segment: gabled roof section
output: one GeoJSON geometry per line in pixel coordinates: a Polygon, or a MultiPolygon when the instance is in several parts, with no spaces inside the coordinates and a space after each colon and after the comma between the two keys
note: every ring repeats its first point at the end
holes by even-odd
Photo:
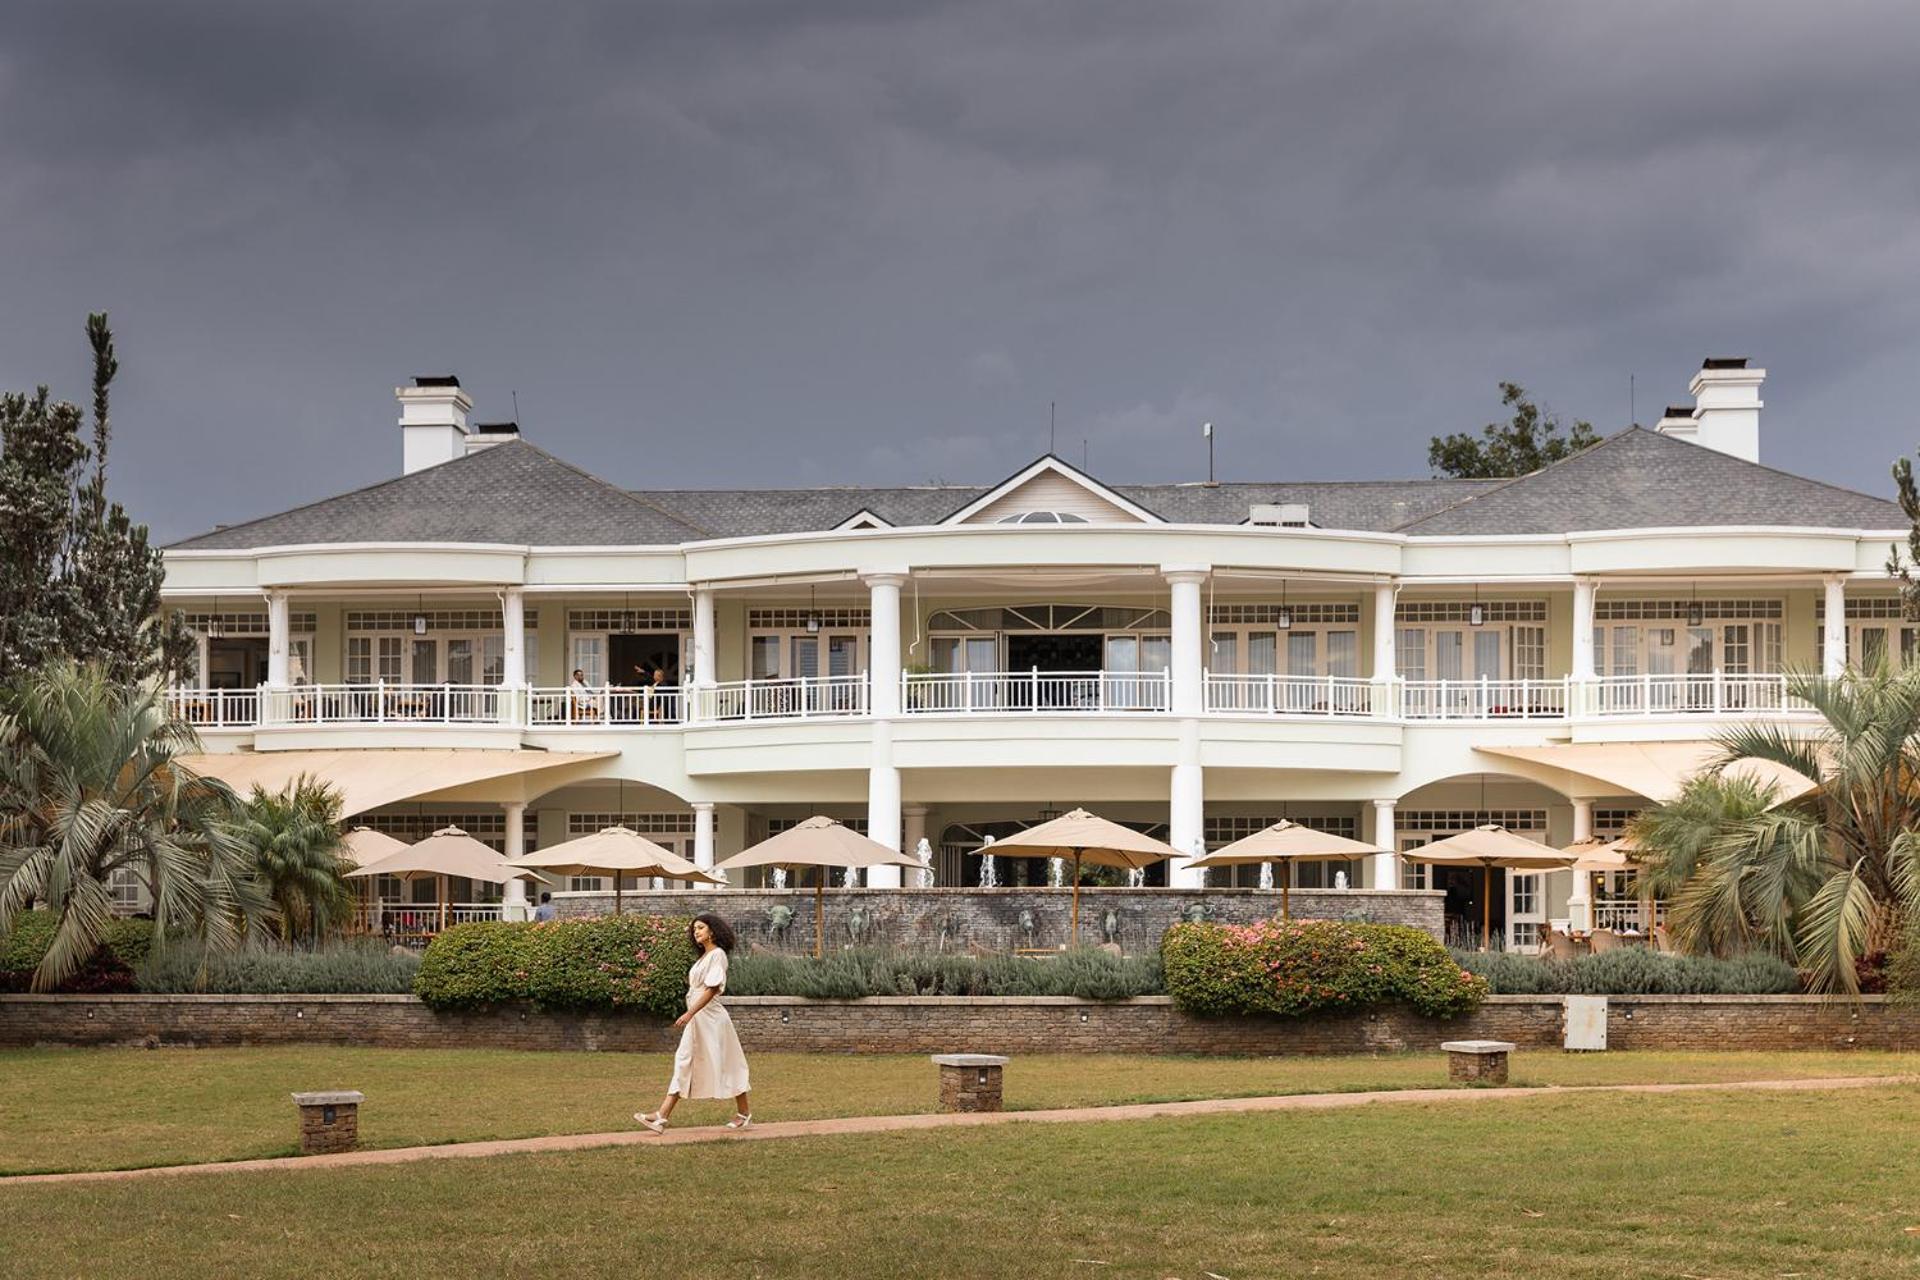
{"type": "Polygon", "coordinates": [[[939,524],[990,523],[1017,510],[1072,510],[1095,522],[1165,523],[1161,516],[1049,453],[948,514],[939,524]],[[1031,503],[1022,505],[1023,494],[1031,503]]]}
{"type": "Polygon", "coordinates": [[[1414,536],[1548,534],[1608,529],[1718,526],[1777,526],[1850,529],[1900,529],[1908,523],[1897,503],[1784,472],[1634,426],[1539,471],[1498,484],[1432,514],[1404,523],[1396,531],[1414,536]]]}
{"type": "Polygon", "coordinates": [[[243,550],[272,546],[342,543],[490,543],[559,546],[675,544],[712,536],[703,526],[602,480],[524,441],[511,441],[444,463],[278,514],[216,530],[171,545],[170,550],[243,550]]]}
{"type": "Polygon", "coordinates": [[[834,531],[843,531],[870,528],[888,528],[893,527],[890,522],[877,515],[868,508],[864,508],[834,527],[834,531]]]}
{"type": "Polygon", "coordinates": [[[635,491],[634,495],[675,516],[703,527],[714,537],[746,537],[835,530],[865,512],[895,528],[935,525],[958,504],[985,491],[980,485],[956,486],[934,485],[914,487],[880,488],[831,487],[806,489],[660,490],[635,491]]]}

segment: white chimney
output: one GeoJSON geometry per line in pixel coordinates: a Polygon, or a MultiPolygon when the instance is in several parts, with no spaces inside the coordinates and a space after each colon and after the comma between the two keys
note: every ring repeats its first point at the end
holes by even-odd
{"type": "Polygon", "coordinates": [[[464,452],[468,454],[479,452],[491,447],[520,439],[518,422],[476,423],[464,443],[464,452]]]}
{"type": "Polygon", "coordinates": [[[1696,401],[1689,418],[1683,410],[1669,409],[1656,430],[1752,462],[1759,462],[1759,416],[1763,403],[1758,394],[1767,370],[1749,367],[1747,358],[1708,358],[1688,387],[1696,401]]]}
{"type": "Polygon", "coordinates": [[[471,399],[460,386],[457,376],[415,377],[413,387],[396,388],[395,395],[401,407],[400,424],[403,442],[403,473],[408,474],[465,456],[468,433],[467,416],[473,406],[471,399]]]}

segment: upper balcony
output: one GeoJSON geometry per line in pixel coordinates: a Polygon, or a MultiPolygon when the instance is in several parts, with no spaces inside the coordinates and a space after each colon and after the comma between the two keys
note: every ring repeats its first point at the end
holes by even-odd
{"type": "MultiPolygon", "coordinates": [[[[546,731],[633,732],[706,724],[856,718],[872,714],[871,681],[864,675],[730,682],[695,689],[568,686],[560,688],[366,683],[229,690],[171,689],[166,700],[171,713],[198,729],[492,727],[546,731]]],[[[1423,681],[1205,673],[1203,715],[1209,718],[1307,719],[1362,718],[1406,723],[1628,721],[1637,719],[1811,716],[1813,710],[1789,695],[1787,675],[1716,672],[1572,679],[1423,681]]],[[[1173,683],[1168,672],[1049,672],[1035,669],[1024,672],[906,673],[900,681],[901,716],[1171,716],[1173,683]]]]}

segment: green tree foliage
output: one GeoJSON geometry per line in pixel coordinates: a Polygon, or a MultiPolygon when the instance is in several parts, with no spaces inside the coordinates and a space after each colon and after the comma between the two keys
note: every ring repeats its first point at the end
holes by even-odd
{"type": "Polygon", "coordinates": [[[1920,565],[1920,485],[1916,484],[1910,459],[1903,457],[1893,463],[1892,472],[1897,488],[1897,499],[1910,523],[1906,556],[1897,544],[1891,547],[1887,567],[1888,573],[1900,580],[1905,617],[1920,620],[1920,580],[1915,577],[1915,568],[1920,565]]]}
{"type": "Polygon", "coordinates": [[[1674,801],[1642,812],[1629,833],[1645,851],[1651,888],[1670,897],[1669,925],[1675,942],[1687,952],[1721,955],[1762,948],[1801,966],[1813,991],[1859,992],[1861,969],[1896,946],[1920,896],[1920,672],[1877,671],[1829,678],[1790,676],[1787,693],[1817,709],[1824,723],[1812,732],[1764,722],[1738,726],[1720,735],[1717,760],[1674,801]],[[1777,804],[1773,793],[1724,774],[1725,766],[1748,757],[1781,764],[1820,784],[1805,796],[1777,804]]]}
{"type": "Polygon", "coordinates": [[[121,868],[132,868],[151,892],[158,937],[198,936],[217,946],[230,946],[271,912],[247,849],[231,833],[235,797],[224,784],[194,775],[179,759],[199,748],[192,730],[167,716],[155,689],[115,683],[99,668],[62,662],[28,673],[0,692],[0,937],[9,933],[18,915],[37,902],[55,917],[54,933],[32,979],[34,990],[52,990],[85,964],[112,930],[110,877],[121,868]]]}
{"type": "Polygon", "coordinates": [[[0,394],[0,681],[66,656],[99,663],[110,678],[123,683],[180,672],[190,653],[190,640],[178,615],[163,617],[160,597],[163,569],[160,552],[149,544],[147,530],[107,497],[107,464],[111,433],[109,390],[119,366],[105,314],[93,314],[86,325],[94,366],[91,443],[83,437],[84,411],[68,401],[53,401],[45,385],[32,394],[0,394]]]}
{"type": "Polygon", "coordinates": [[[1563,436],[1561,423],[1552,413],[1543,411],[1517,382],[1501,382],[1502,404],[1514,411],[1505,423],[1488,423],[1478,437],[1467,431],[1430,439],[1429,464],[1435,475],[1464,479],[1506,478],[1526,475],[1600,442],[1590,423],[1577,420],[1563,436]]]}
{"type": "Polygon", "coordinates": [[[255,870],[277,910],[281,941],[314,940],[350,919],[354,897],[343,876],[352,867],[341,859],[341,794],[318,778],[302,774],[276,794],[255,786],[233,825],[233,832],[252,854],[255,870]]]}

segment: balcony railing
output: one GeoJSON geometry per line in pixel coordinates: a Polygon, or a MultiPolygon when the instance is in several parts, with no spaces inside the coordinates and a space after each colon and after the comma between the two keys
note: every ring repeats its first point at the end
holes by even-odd
{"type": "Polygon", "coordinates": [[[1206,709],[1210,712],[1237,715],[1278,715],[1373,716],[1376,707],[1375,686],[1371,681],[1355,677],[1221,674],[1208,673],[1205,678],[1206,709]]]}
{"type": "Polygon", "coordinates": [[[1034,669],[1020,673],[910,673],[903,677],[902,709],[909,713],[978,714],[1056,712],[1161,712],[1170,708],[1170,680],[1167,672],[1045,672],[1034,669]]]}
{"type": "Polygon", "coordinates": [[[1410,720],[1471,720],[1564,719],[1569,713],[1570,680],[1397,681],[1401,717],[1410,720]]]}
{"type": "Polygon", "coordinates": [[[869,682],[865,674],[854,675],[720,683],[699,689],[701,719],[712,721],[747,721],[764,719],[845,717],[867,714],[869,682]]]}
{"type": "Polygon", "coordinates": [[[514,710],[510,691],[497,686],[366,683],[337,685],[301,685],[278,689],[264,687],[259,691],[261,723],[271,725],[401,724],[456,724],[499,723],[514,710]]]}
{"type": "Polygon", "coordinates": [[[196,728],[252,727],[259,721],[259,691],[255,689],[213,689],[199,690],[174,688],[166,692],[166,706],[170,715],[196,728]]]}
{"type": "Polygon", "coordinates": [[[1785,674],[1732,674],[1717,672],[1709,674],[1613,676],[1600,678],[1582,686],[1584,714],[1595,716],[1656,716],[1698,714],[1792,713],[1812,710],[1806,704],[1789,696],[1785,674]]]}
{"type": "MultiPolygon", "coordinates": [[[[306,685],[250,690],[168,690],[165,703],[174,716],[201,729],[345,725],[468,726],[545,729],[676,726],[695,721],[720,723],[863,716],[871,712],[870,681],[863,675],[730,682],[702,688],[575,688],[389,684],[306,685]]],[[[1421,723],[1811,714],[1812,708],[1788,695],[1786,675],[1731,674],[1610,676],[1594,680],[1371,680],[1367,678],[1203,673],[1204,711],[1219,716],[1370,718],[1421,723]]],[[[1172,687],[1168,672],[1029,672],[906,673],[900,682],[903,714],[1164,713],[1170,711],[1172,687]]]]}
{"type": "Polygon", "coordinates": [[[535,728],[669,725],[683,723],[686,699],[682,689],[673,686],[629,688],[611,687],[568,687],[538,687],[528,690],[528,725],[535,728]]]}
{"type": "Polygon", "coordinates": [[[398,940],[424,939],[440,931],[443,926],[502,919],[503,909],[501,903],[448,903],[444,910],[439,903],[425,904],[382,900],[355,904],[352,926],[360,932],[376,934],[398,940]]]}

